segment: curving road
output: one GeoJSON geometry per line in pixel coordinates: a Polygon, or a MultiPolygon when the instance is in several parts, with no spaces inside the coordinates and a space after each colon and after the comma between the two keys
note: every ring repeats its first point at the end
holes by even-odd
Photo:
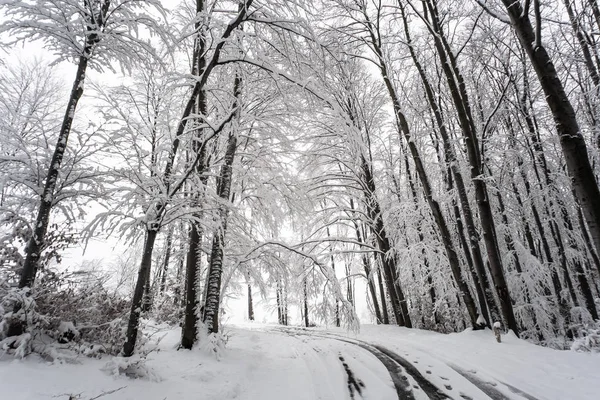
{"type": "Polygon", "coordinates": [[[419,400],[423,399],[440,400],[446,399],[467,400],[533,400],[537,399],[512,386],[496,381],[480,378],[475,370],[466,370],[450,364],[444,364],[446,370],[455,372],[435,375],[440,369],[426,363],[421,365],[418,360],[411,361],[383,346],[323,331],[318,331],[297,327],[275,327],[267,329],[267,331],[295,338],[308,346],[315,352],[336,352],[339,361],[345,373],[348,399],[380,399],[419,400]],[[389,373],[389,380],[382,379],[376,380],[363,378],[369,375],[377,375],[381,378],[381,370],[374,371],[374,365],[365,358],[374,356],[389,373]]]}

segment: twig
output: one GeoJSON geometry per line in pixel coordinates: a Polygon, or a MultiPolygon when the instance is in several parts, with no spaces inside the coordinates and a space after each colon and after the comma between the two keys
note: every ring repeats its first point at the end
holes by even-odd
{"type": "Polygon", "coordinates": [[[114,394],[114,393],[119,391],[127,387],[128,386],[124,386],[107,392],[104,392],[97,396],[89,399],[90,400],[95,400],[99,398],[107,395],[114,394]]]}

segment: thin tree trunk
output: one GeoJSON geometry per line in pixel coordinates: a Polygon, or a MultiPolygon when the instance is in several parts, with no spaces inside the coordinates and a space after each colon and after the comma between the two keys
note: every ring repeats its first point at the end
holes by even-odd
{"type": "Polygon", "coordinates": [[[172,225],[168,230],[166,242],[165,256],[162,269],[159,293],[162,295],[164,293],[166,286],[166,282],[169,266],[171,255],[173,243],[173,231],[174,229],[172,225]]]}
{"type": "Polygon", "coordinates": [[[279,278],[277,278],[276,285],[276,299],[278,315],[278,323],[283,326],[283,310],[282,299],[281,286],[279,278]]]}
{"type": "Polygon", "coordinates": [[[252,289],[250,281],[248,280],[247,284],[247,288],[248,298],[247,297],[248,305],[248,317],[249,321],[254,321],[255,318],[254,315],[253,299],[252,294],[252,289]]]}
{"type": "Polygon", "coordinates": [[[49,223],[50,213],[54,202],[55,190],[61,166],[67,146],[72,124],[78,103],[83,93],[87,67],[95,47],[101,39],[97,32],[101,31],[104,26],[111,1],[105,1],[97,12],[90,5],[86,5],[87,11],[94,15],[94,21],[87,21],[85,41],[83,48],[83,54],[79,57],[77,70],[57,140],[55,149],[50,163],[41,197],[32,237],[25,248],[26,255],[19,282],[19,288],[31,287],[35,279],[42,251],[44,250],[47,230],[49,223]]]}
{"type": "MultiPolygon", "coordinates": [[[[223,261],[224,243],[227,226],[228,211],[226,206],[221,206],[219,212],[220,222],[221,226],[214,232],[210,260],[207,285],[207,292],[203,318],[203,321],[206,325],[209,333],[217,333],[219,330],[219,315],[221,283],[223,268],[223,261]]],[[[232,167],[235,155],[237,143],[237,132],[233,132],[229,135],[227,148],[219,180],[218,191],[219,197],[224,201],[229,201],[232,176],[232,167]]]]}
{"type": "MultiPolygon", "coordinates": [[[[416,186],[411,174],[410,164],[407,157],[404,157],[405,167],[413,202],[415,206],[415,210],[419,211],[416,186]]],[[[424,267],[429,286],[428,290],[432,301],[432,311],[435,310],[435,301],[436,303],[435,289],[432,283],[432,279],[428,259],[424,257],[424,267]]],[[[403,203],[400,195],[400,188],[397,180],[394,174],[392,172],[391,177],[399,203],[403,203]]],[[[421,222],[418,227],[418,235],[420,243],[424,243],[425,239],[422,230],[423,223],[421,222]]],[[[437,314],[433,311],[434,319],[434,323],[438,322],[437,314]]],[[[406,155],[406,150],[401,141],[401,149],[406,155]]],[[[406,238],[407,244],[409,244],[408,237],[406,238]]],[[[422,252],[425,257],[425,250],[425,248],[422,252]]],[[[414,270],[413,272],[413,279],[414,277],[414,270]]],[[[424,319],[425,315],[422,316],[424,319]]]]}
{"type": "Polygon", "coordinates": [[[375,184],[370,170],[363,157],[363,172],[365,175],[366,186],[365,195],[365,201],[368,215],[372,222],[372,230],[377,242],[380,252],[379,257],[382,266],[386,284],[395,320],[398,325],[404,325],[404,317],[401,309],[400,300],[397,292],[399,288],[396,266],[392,256],[388,255],[391,249],[389,240],[382,219],[380,207],[375,195],[375,184]]]}
{"type": "MultiPolygon", "coordinates": [[[[188,250],[186,262],[185,304],[182,331],[181,346],[186,349],[191,349],[197,338],[198,328],[197,324],[200,312],[198,308],[200,303],[198,294],[201,263],[201,250],[203,230],[199,224],[201,213],[196,211],[193,216],[196,221],[191,221],[188,243],[188,250]]],[[[204,0],[196,0],[196,20],[195,24],[196,34],[192,64],[192,75],[197,76],[205,72],[206,67],[205,50],[206,40],[201,29],[201,18],[205,8],[204,0]]],[[[199,159],[193,171],[199,178],[202,192],[208,181],[208,177],[204,175],[207,160],[206,149],[205,145],[199,145],[203,132],[196,129],[196,140],[193,145],[193,149],[199,159]]],[[[207,100],[205,91],[203,87],[197,91],[194,108],[196,112],[200,117],[195,119],[195,123],[202,123],[207,111],[207,100]]],[[[203,194],[195,194],[196,203],[202,202],[203,194]]]]}
{"type": "MultiPolygon", "coordinates": [[[[381,312],[378,301],[376,291],[374,280],[375,280],[375,276],[371,274],[371,270],[367,256],[364,253],[361,257],[364,271],[367,279],[367,283],[372,300],[373,305],[377,322],[379,324],[383,322],[381,312]]],[[[352,219],[353,224],[355,229],[356,236],[359,243],[365,243],[362,236],[360,226],[356,219],[352,219]]],[[[354,210],[354,202],[352,198],[350,200],[350,206],[351,210],[354,210]]]]}
{"type": "Polygon", "coordinates": [[[150,311],[152,307],[152,290],[151,273],[148,273],[144,287],[144,292],[142,302],[142,312],[146,313],[150,311]]]}
{"type": "Polygon", "coordinates": [[[287,285],[284,281],[284,285],[282,287],[283,310],[283,324],[287,326],[289,322],[288,317],[288,312],[287,289],[287,285]]]}
{"type": "Polygon", "coordinates": [[[377,275],[379,291],[381,299],[381,308],[383,320],[383,324],[389,325],[390,323],[388,311],[386,298],[385,291],[383,283],[383,278],[381,272],[381,268],[377,268],[377,275]]]}
{"type": "MultiPolygon", "coordinates": [[[[598,312],[595,304],[593,295],[585,272],[581,260],[577,259],[573,259],[573,265],[575,269],[575,273],[581,293],[583,296],[585,305],[593,320],[598,320],[598,312]]],[[[569,215],[565,207],[561,205],[561,212],[566,227],[569,232],[567,232],[567,238],[566,243],[573,253],[585,253],[585,250],[579,248],[578,244],[574,238],[575,232],[573,224],[569,215]]]]}
{"type": "Polygon", "coordinates": [[[578,217],[579,222],[585,243],[589,253],[590,253],[591,257],[598,272],[600,277],[600,259],[597,254],[594,250],[590,237],[585,225],[582,212],[580,207],[577,207],[578,217]]]}
{"type": "Polygon", "coordinates": [[[308,293],[307,282],[306,277],[303,282],[303,296],[304,316],[304,321],[305,327],[309,327],[309,323],[308,304],[308,293]]]}
{"type": "MultiPolygon", "coordinates": [[[[207,326],[209,333],[217,333],[219,330],[218,314],[219,316],[221,282],[223,267],[223,260],[224,242],[227,226],[228,210],[226,206],[221,206],[219,210],[219,216],[221,225],[214,233],[211,253],[208,279],[206,301],[204,310],[203,321],[207,326]]],[[[221,169],[217,191],[220,198],[224,201],[229,202],[232,177],[232,167],[236,152],[237,144],[237,132],[231,132],[228,138],[227,147],[224,159],[224,163],[221,169]]],[[[239,96],[241,88],[241,78],[238,74],[235,79],[234,90],[236,100],[239,96]]],[[[233,107],[238,107],[237,99],[233,107]]]]}
{"type": "MultiPolygon", "coordinates": [[[[50,213],[53,206],[55,190],[62,162],[67,146],[69,136],[77,105],[83,93],[84,83],[89,58],[87,54],[79,58],[78,66],[74,81],[54,152],[49,167],[41,197],[32,237],[29,241],[25,249],[26,255],[19,281],[19,288],[30,287],[33,285],[36,275],[40,258],[45,246],[45,242],[46,234],[49,223],[50,213]]],[[[87,47],[85,48],[89,51],[92,49],[87,47]]]]}
{"type": "MultiPolygon", "coordinates": [[[[178,306],[182,303],[181,294],[181,286],[180,282],[182,282],[181,276],[183,272],[184,263],[185,255],[185,243],[183,239],[180,239],[179,252],[175,281],[177,284],[174,289],[174,305],[178,306]]],[[[182,225],[181,232],[182,230],[181,234],[183,237],[184,229],[182,225]]]]}
{"type": "Polygon", "coordinates": [[[126,336],[126,341],[123,347],[122,354],[125,358],[132,355],[134,350],[137,339],[142,302],[144,291],[149,274],[150,274],[154,245],[158,231],[157,229],[150,229],[146,231],[146,235],[142,259],[134,292],[126,336]]]}
{"type": "Polygon", "coordinates": [[[186,260],[185,306],[184,311],[184,318],[182,330],[181,346],[186,349],[191,349],[197,338],[198,307],[199,303],[198,293],[199,279],[200,274],[202,229],[195,223],[191,223],[188,244],[188,252],[186,260]]]}
{"type": "MultiPolygon", "coordinates": [[[[340,327],[341,325],[340,314],[339,303],[339,299],[335,298],[335,323],[336,327],[340,327]]],[[[330,243],[330,247],[331,257],[330,255],[331,264],[333,272],[333,276],[335,277],[336,268],[335,266],[335,262],[333,254],[333,248],[330,243]]],[[[330,231],[328,226],[326,229],[327,238],[329,239],[330,237],[330,231]]]]}

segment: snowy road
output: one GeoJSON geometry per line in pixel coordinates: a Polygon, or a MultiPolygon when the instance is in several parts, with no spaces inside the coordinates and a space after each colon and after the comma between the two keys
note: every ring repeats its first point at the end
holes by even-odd
{"type": "Polygon", "coordinates": [[[508,395],[496,388],[500,383],[479,378],[476,371],[468,371],[453,365],[447,365],[448,369],[454,372],[447,377],[443,374],[433,375],[440,369],[431,364],[424,365],[424,372],[420,371],[419,361],[412,362],[383,346],[329,332],[317,331],[295,327],[272,327],[265,331],[293,337],[317,353],[327,352],[329,356],[337,354],[346,374],[347,390],[346,396],[337,398],[362,399],[382,399],[419,400],[423,399],[440,400],[446,399],[483,400],[515,400],[519,399],[536,400],[536,398],[510,385],[502,384],[512,394],[508,395]],[[379,361],[380,365],[373,364],[373,356],[379,361]],[[382,370],[381,365],[387,370],[387,374],[382,370]]]}
{"type": "Polygon", "coordinates": [[[218,357],[202,348],[191,351],[177,350],[181,334],[179,329],[167,326],[157,326],[146,331],[156,340],[150,346],[156,348],[140,363],[147,372],[146,377],[134,379],[121,375],[112,375],[106,367],[113,358],[91,359],[82,356],[70,362],[50,364],[34,355],[20,361],[0,357],[0,399],[9,398],[17,400],[90,400],[102,396],[103,400],[394,400],[402,399],[511,400],[597,400],[600,389],[600,356],[596,354],[582,354],[569,351],[557,351],[534,345],[506,334],[501,344],[496,343],[491,333],[482,331],[444,335],[439,333],[389,326],[362,326],[359,334],[340,329],[288,327],[252,323],[235,326],[226,326],[227,347],[218,357]]]}

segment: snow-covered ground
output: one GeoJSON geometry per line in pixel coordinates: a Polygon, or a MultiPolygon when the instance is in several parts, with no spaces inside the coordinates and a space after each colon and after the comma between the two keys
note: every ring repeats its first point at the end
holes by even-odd
{"type": "Polygon", "coordinates": [[[217,361],[216,356],[202,350],[178,351],[179,329],[165,330],[163,339],[144,362],[148,377],[135,379],[111,375],[108,367],[116,363],[109,358],[99,360],[82,357],[75,363],[49,364],[33,356],[21,361],[13,360],[5,356],[0,359],[0,399],[62,399],[149,400],[296,399],[368,399],[377,400],[398,399],[399,386],[406,385],[408,392],[405,398],[497,399],[596,400],[600,398],[600,355],[551,350],[533,345],[506,334],[499,345],[490,332],[466,332],[448,335],[389,326],[363,326],[359,335],[339,329],[327,330],[318,329],[284,328],[272,325],[250,324],[225,328],[230,337],[226,349],[217,361]],[[410,364],[408,370],[400,363],[392,365],[394,358],[410,364]]]}

